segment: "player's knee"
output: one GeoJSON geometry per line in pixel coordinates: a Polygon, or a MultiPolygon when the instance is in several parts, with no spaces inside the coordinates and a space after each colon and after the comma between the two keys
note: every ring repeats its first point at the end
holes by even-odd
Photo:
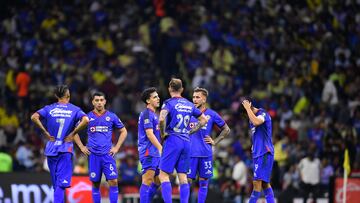
{"type": "Polygon", "coordinates": [[[153,181],[154,183],[154,177],[149,175],[145,175],[145,173],[142,177],[142,183],[146,185],[150,185],[153,181]]]}
{"type": "Polygon", "coordinates": [[[259,191],[263,190],[262,189],[262,181],[258,180],[254,180],[253,182],[253,186],[254,190],[259,191]]]}
{"type": "Polygon", "coordinates": [[[166,172],[162,171],[160,171],[160,173],[158,177],[159,177],[160,181],[160,182],[164,182],[169,181],[169,176],[166,172]]]}
{"type": "Polygon", "coordinates": [[[108,184],[111,186],[117,186],[118,185],[117,180],[118,179],[114,179],[112,180],[108,180],[108,184]]]}
{"type": "Polygon", "coordinates": [[[180,184],[187,184],[188,182],[187,175],[185,174],[179,173],[178,175],[180,184]]]}
{"type": "Polygon", "coordinates": [[[266,189],[271,187],[270,183],[262,182],[262,189],[266,189]]]}
{"type": "Polygon", "coordinates": [[[187,180],[189,184],[192,184],[193,180],[190,178],[187,179],[187,180]]]}

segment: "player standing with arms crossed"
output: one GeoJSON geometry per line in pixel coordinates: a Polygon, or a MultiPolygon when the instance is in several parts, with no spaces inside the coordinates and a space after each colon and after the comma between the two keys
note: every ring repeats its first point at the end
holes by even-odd
{"type": "Polygon", "coordinates": [[[165,202],[166,203],[172,202],[172,187],[169,178],[169,174],[173,173],[174,168],[176,169],[180,183],[180,203],[188,203],[190,191],[186,173],[188,172],[190,163],[190,142],[189,131],[187,128],[189,124],[191,116],[197,117],[200,123],[191,130],[195,132],[207,123],[207,118],[191,102],[186,99],[181,97],[183,91],[182,80],[174,78],[170,81],[168,90],[171,96],[171,98],[165,101],[161,111],[159,120],[161,137],[165,138],[163,151],[160,162],[160,171],[159,178],[161,182],[162,192],[162,196],[165,202]]]}
{"type": "MultiPolygon", "coordinates": [[[[208,92],[206,89],[198,87],[194,89],[193,98],[193,102],[196,107],[208,118],[207,124],[201,128],[201,129],[190,136],[191,144],[191,162],[190,169],[187,175],[189,179],[190,184],[196,178],[197,172],[199,175],[199,182],[198,203],[205,203],[207,195],[208,189],[208,179],[213,176],[212,151],[212,146],[216,145],[223,139],[229,135],[230,129],[223,119],[214,111],[212,109],[206,108],[206,103],[208,92]],[[210,137],[212,129],[215,125],[221,129],[219,136],[214,140],[210,137]]],[[[197,119],[191,116],[190,125],[190,129],[197,125],[197,119]]]]}
{"type": "Polygon", "coordinates": [[[54,203],[64,203],[64,189],[70,187],[73,167],[72,164],[73,141],[74,135],[84,128],[88,125],[89,120],[85,113],[78,107],[70,103],[70,93],[69,88],[65,85],[61,85],[56,88],[55,95],[58,101],[58,102],[48,105],[39,110],[32,115],[31,119],[44,134],[48,140],[46,144],[44,155],[47,157],[47,161],[51,177],[54,190],[54,203]],[[76,125],[80,120],[80,124],[76,125]]]}
{"type": "Polygon", "coordinates": [[[92,103],[94,107],[93,111],[92,111],[87,114],[89,118],[89,123],[87,132],[88,134],[88,142],[87,147],[83,145],[78,134],[76,135],[74,140],[84,154],[89,155],[89,171],[90,179],[93,184],[92,191],[92,195],[94,203],[100,203],[101,199],[99,188],[102,175],[103,172],[109,184],[109,198],[111,203],[117,203],[118,197],[118,183],[117,181],[118,175],[116,163],[113,157],[119,150],[127,136],[127,131],[123,124],[116,114],[105,109],[106,101],[105,95],[101,92],[97,92],[92,95],[92,103]],[[112,146],[112,136],[113,128],[118,129],[120,135],[115,146],[112,146]]]}
{"type": "Polygon", "coordinates": [[[160,184],[158,179],[159,171],[160,155],[162,151],[162,146],[160,143],[160,131],[158,117],[156,114],[156,110],[160,104],[160,99],[157,92],[156,88],[152,87],[144,90],[141,96],[142,101],[146,104],[146,109],[142,111],[139,117],[138,126],[138,145],[139,157],[142,167],[142,184],[140,188],[140,203],[149,203],[152,199],[156,192],[160,184]],[[154,177],[156,177],[156,181],[154,181],[154,177]]]}
{"type": "Polygon", "coordinates": [[[272,123],[270,115],[263,109],[259,108],[255,108],[247,98],[241,102],[244,108],[250,121],[249,123],[252,136],[252,153],[254,166],[253,190],[248,203],[256,203],[257,199],[260,197],[262,188],[264,191],[264,193],[267,203],[274,203],[274,196],[273,191],[270,184],[270,179],[273,165],[274,157],[274,148],[272,142],[272,123]]]}

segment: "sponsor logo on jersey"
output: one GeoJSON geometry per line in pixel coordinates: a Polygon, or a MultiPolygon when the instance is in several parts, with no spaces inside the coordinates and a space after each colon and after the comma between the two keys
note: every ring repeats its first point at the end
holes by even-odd
{"type": "Polygon", "coordinates": [[[90,127],[90,132],[108,132],[109,130],[108,126],[92,126],[94,127],[90,127]]]}
{"type": "Polygon", "coordinates": [[[179,112],[184,112],[191,113],[193,109],[193,108],[194,107],[183,104],[179,103],[175,105],[175,109],[179,112]]]}
{"type": "Polygon", "coordinates": [[[72,111],[73,110],[67,110],[59,108],[55,108],[53,109],[48,113],[53,117],[71,117],[72,111]]]}

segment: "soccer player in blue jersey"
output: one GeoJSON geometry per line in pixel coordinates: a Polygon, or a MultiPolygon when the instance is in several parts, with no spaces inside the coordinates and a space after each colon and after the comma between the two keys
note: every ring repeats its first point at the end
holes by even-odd
{"type": "Polygon", "coordinates": [[[169,174],[173,173],[174,168],[176,169],[180,183],[180,202],[187,203],[189,199],[190,190],[186,173],[188,172],[190,164],[190,139],[189,134],[198,130],[207,123],[207,119],[203,113],[198,109],[191,102],[186,99],[181,97],[183,91],[182,82],[180,79],[172,78],[168,88],[171,98],[165,101],[161,109],[159,120],[161,137],[166,138],[164,142],[162,155],[160,161],[160,171],[159,178],[161,182],[162,194],[165,203],[169,203],[172,202],[172,190],[169,178],[169,174]],[[189,124],[191,116],[198,118],[199,123],[191,129],[191,133],[187,128],[189,124]]]}
{"type": "Polygon", "coordinates": [[[69,104],[70,96],[69,88],[65,85],[59,85],[55,91],[55,95],[58,100],[57,102],[46,106],[36,112],[31,116],[31,120],[39,127],[48,140],[46,144],[44,155],[47,156],[47,161],[51,176],[54,190],[54,203],[64,203],[64,194],[65,188],[70,187],[72,174],[72,162],[73,142],[74,135],[84,128],[88,125],[89,120],[85,113],[78,107],[70,103],[69,104]]]}
{"type": "MultiPolygon", "coordinates": [[[[223,139],[229,135],[230,129],[223,119],[214,111],[206,107],[206,103],[208,92],[206,89],[198,87],[194,89],[193,98],[193,102],[196,107],[208,118],[207,124],[201,128],[201,129],[190,136],[191,142],[191,163],[189,171],[187,175],[190,183],[195,179],[197,174],[199,174],[199,180],[198,203],[205,203],[207,195],[208,189],[208,179],[213,176],[212,151],[212,146],[216,145],[223,139]],[[215,125],[222,130],[219,135],[214,141],[211,137],[211,133],[215,125]]],[[[190,128],[196,126],[198,121],[193,117],[191,117],[190,124],[190,128]]]]}
{"type": "Polygon", "coordinates": [[[84,146],[81,141],[79,135],[75,135],[75,141],[83,153],[89,156],[89,176],[93,184],[92,191],[92,195],[94,203],[100,203],[101,199],[100,192],[99,190],[102,173],[104,173],[109,185],[109,198],[111,203],[116,203],[118,199],[118,183],[117,181],[118,175],[116,163],[113,157],[119,150],[127,136],[127,131],[123,124],[116,114],[105,109],[106,101],[105,95],[101,92],[97,92],[92,95],[92,103],[94,107],[93,111],[92,111],[87,114],[89,118],[89,123],[87,131],[88,137],[88,142],[87,146],[84,146]],[[112,134],[114,128],[119,130],[120,135],[115,146],[112,146],[112,134]]]}
{"type": "Polygon", "coordinates": [[[162,151],[162,146],[160,143],[160,131],[158,117],[155,113],[160,104],[160,99],[157,92],[156,88],[153,87],[145,89],[142,93],[141,98],[146,105],[146,109],[142,111],[139,117],[138,124],[138,145],[139,157],[142,167],[142,184],[140,188],[140,203],[149,203],[152,199],[156,192],[159,186],[159,182],[158,177],[155,182],[153,178],[158,176],[159,172],[158,166],[160,161],[160,155],[162,151]]]}
{"type": "Polygon", "coordinates": [[[251,102],[247,98],[241,102],[244,108],[250,121],[249,123],[252,136],[252,153],[254,165],[253,190],[250,198],[249,203],[255,203],[260,196],[263,189],[264,193],[267,203],[274,203],[274,196],[273,191],[270,184],[270,178],[272,170],[274,158],[274,148],[272,142],[272,124],[270,115],[263,109],[254,107],[251,102]]]}

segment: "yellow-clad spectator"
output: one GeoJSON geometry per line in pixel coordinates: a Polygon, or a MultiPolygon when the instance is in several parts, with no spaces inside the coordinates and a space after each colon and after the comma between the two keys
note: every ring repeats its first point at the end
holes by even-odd
{"type": "Polygon", "coordinates": [[[174,26],[174,24],[175,24],[173,19],[170,17],[165,17],[161,19],[160,23],[160,27],[161,33],[166,33],[170,28],[174,26]]]}
{"type": "Polygon", "coordinates": [[[11,156],[3,150],[4,149],[0,147],[0,173],[2,173],[11,172],[13,169],[13,161],[11,156]]]}
{"type": "Polygon", "coordinates": [[[233,55],[229,49],[222,46],[220,46],[214,53],[212,56],[212,60],[214,68],[217,70],[221,70],[221,69],[228,73],[232,72],[231,71],[231,67],[235,62],[234,56],[233,55]]]}
{"type": "Polygon", "coordinates": [[[138,32],[140,36],[140,39],[143,45],[147,46],[147,47],[151,45],[151,41],[150,34],[149,24],[148,23],[144,23],[139,26],[138,32]]]}
{"type": "Polygon", "coordinates": [[[109,35],[102,35],[101,37],[97,38],[96,42],[97,48],[103,51],[108,55],[112,55],[113,54],[115,50],[114,47],[113,42],[110,37],[109,35]]]}
{"type": "Polygon", "coordinates": [[[118,60],[119,64],[123,67],[127,67],[132,64],[133,64],[134,60],[135,60],[134,57],[131,56],[127,54],[122,54],[118,56],[118,60]]]}
{"type": "Polygon", "coordinates": [[[5,113],[3,117],[1,117],[0,124],[1,127],[3,128],[5,136],[6,136],[7,143],[11,144],[15,139],[16,138],[17,128],[19,127],[20,123],[18,118],[16,114],[12,109],[8,108],[6,108],[5,111],[5,113]]]}
{"type": "Polygon", "coordinates": [[[309,100],[306,96],[302,96],[296,103],[294,107],[294,108],[293,112],[298,115],[303,111],[308,108],[309,104],[310,106],[310,102],[309,100]]]}
{"type": "Polygon", "coordinates": [[[15,71],[13,69],[9,69],[6,74],[5,82],[6,86],[10,91],[15,92],[16,90],[15,75],[15,71]]]}
{"type": "Polygon", "coordinates": [[[105,71],[100,69],[100,70],[94,72],[92,76],[93,79],[96,85],[100,85],[104,83],[107,78],[107,76],[105,72],[105,71]]]}
{"type": "Polygon", "coordinates": [[[48,30],[56,26],[58,22],[58,20],[52,16],[51,16],[47,18],[42,21],[41,26],[42,29],[48,30]]]}
{"type": "Polygon", "coordinates": [[[281,137],[275,136],[274,143],[274,156],[275,162],[276,160],[280,168],[281,167],[285,166],[286,162],[288,158],[288,153],[285,147],[288,141],[286,136],[282,139],[279,138],[281,137]]]}

